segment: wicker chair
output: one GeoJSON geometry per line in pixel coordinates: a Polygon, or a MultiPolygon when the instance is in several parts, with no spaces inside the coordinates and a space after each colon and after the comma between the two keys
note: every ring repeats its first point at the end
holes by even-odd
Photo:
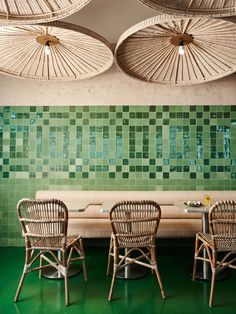
{"type": "Polygon", "coordinates": [[[196,235],[195,254],[194,258],[193,277],[193,281],[196,275],[197,261],[200,260],[209,262],[211,266],[212,274],[210,295],[209,302],[210,308],[213,304],[213,300],[215,281],[216,275],[221,271],[227,267],[231,268],[236,269],[236,264],[235,266],[236,258],[231,255],[236,253],[236,201],[230,200],[226,200],[215,203],[210,209],[209,212],[209,227],[210,233],[199,233],[196,235]],[[206,251],[206,256],[205,258],[203,252],[204,248],[206,251]],[[216,255],[220,252],[221,258],[216,255]]]}
{"type": "Polygon", "coordinates": [[[110,219],[113,232],[111,238],[108,259],[107,276],[110,272],[111,257],[114,257],[112,280],[108,300],[111,301],[113,292],[113,288],[117,272],[130,264],[135,263],[150,268],[156,275],[160,288],[163,299],[167,298],[166,296],[158,269],[156,259],[156,250],[155,239],[161,216],[161,210],[159,205],[153,201],[122,201],[115,204],[110,211],[110,219]],[[133,258],[130,254],[135,251],[138,252],[138,256],[133,258]],[[126,249],[124,255],[121,254],[120,249],[126,249]]]}
{"type": "Polygon", "coordinates": [[[26,257],[23,271],[15,297],[14,301],[17,302],[26,275],[30,272],[39,270],[41,277],[41,269],[52,266],[63,275],[65,284],[65,302],[67,306],[69,303],[68,278],[68,270],[70,262],[77,260],[82,260],[85,281],[87,281],[86,267],[85,262],[85,257],[83,248],[82,237],[78,235],[67,236],[68,216],[68,211],[66,206],[61,200],[37,200],[21,199],[17,205],[17,211],[19,220],[21,224],[25,239],[26,249],[26,257]],[[39,266],[34,266],[34,263],[40,258],[40,262],[39,266]],[[75,251],[79,254],[72,258],[73,251],[75,251]],[[44,260],[46,263],[42,264],[44,260]]]}

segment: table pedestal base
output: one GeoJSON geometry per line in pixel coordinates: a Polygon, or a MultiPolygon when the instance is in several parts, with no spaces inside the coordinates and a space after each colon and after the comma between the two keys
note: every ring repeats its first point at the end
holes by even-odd
{"type": "MultiPolygon", "coordinates": [[[[196,273],[195,280],[208,281],[210,281],[212,276],[211,277],[211,272],[207,273],[209,274],[204,274],[203,271],[200,271],[196,273]]],[[[228,270],[224,270],[222,271],[216,275],[216,280],[218,281],[226,279],[229,277],[229,273],[228,270]]]]}
{"type": "Polygon", "coordinates": [[[136,264],[131,264],[120,270],[116,273],[116,278],[121,279],[137,279],[145,277],[148,273],[148,269],[140,266],[136,264]]]}
{"type": "MultiPolygon", "coordinates": [[[[64,276],[54,268],[53,267],[49,267],[42,270],[42,277],[50,279],[64,279],[64,276]]],[[[68,275],[69,278],[75,276],[81,272],[81,267],[79,265],[73,264],[69,266],[68,275]]]]}

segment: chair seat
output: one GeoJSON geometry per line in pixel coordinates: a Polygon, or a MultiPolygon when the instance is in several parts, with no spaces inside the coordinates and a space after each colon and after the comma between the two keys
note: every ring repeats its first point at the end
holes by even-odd
{"type": "MultiPolygon", "coordinates": [[[[33,248],[43,249],[56,250],[61,250],[62,248],[63,237],[59,238],[60,237],[52,237],[46,238],[33,238],[31,242],[32,249],[33,248]]],[[[76,243],[76,242],[82,238],[82,236],[80,235],[69,235],[68,237],[67,235],[66,248],[66,249],[70,247],[76,243]]]]}
{"type": "MultiPolygon", "coordinates": [[[[153,245],[153,236],[149,235],[138,235],[132,234],[132,236],[128,236],[124,234],[117,234],[117,239],[120,248],[129,248],[148,247],[153,245]]],[[[113,240],[114,238],[114,234],[113,236],[113,240]]]]}
{"type": "Polygon", "coordinates": [[[201,239],[201,238],[208,243],[209,243],[210,246],[215,248],[215,250],[220,251],[235,251],[236,253],[236,235],[235,233],[231,234],[223,235],[225,234],[214,235],[214,236],[208,233],[198,233],[199,238],[201,239]]]}

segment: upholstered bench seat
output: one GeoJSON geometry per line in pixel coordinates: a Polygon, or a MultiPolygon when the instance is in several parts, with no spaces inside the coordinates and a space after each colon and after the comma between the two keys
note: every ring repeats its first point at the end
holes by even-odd
{"type": "MultiPolygon", "coordinates": [[[[161,208],[161,220],[157,236],[167,238],[175,238],[194,237],[197,232],[201,231],[201,214],[192,214],[184,212],[184,202],[189,200],[202,201],[206,191],[91,191],[69,190],[50,190],[46,191],[39,191],[35,194],[37,199],[47,199],[52,198],[61,199],[67,205],[69,212],[69,226],[68,234],[80,233],[85,238],[109,238],[111,233],[111,228],[109,220],[109,213],[101,210],[110,206],[116,201],[127,200],[153,200],[160,204],[161,208]],[[75,211],[83,208],[86,209],[83,211],[75,211]]],[[[213,202],[223,199],[236,199],[236,195],[235,191],[207,191],[210,195],[213,202]]]]}

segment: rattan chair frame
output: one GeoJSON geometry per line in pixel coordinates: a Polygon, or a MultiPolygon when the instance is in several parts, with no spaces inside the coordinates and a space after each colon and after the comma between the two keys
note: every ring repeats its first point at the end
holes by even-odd
{"type": "Polygon", "coordinates": [[[197,233],[196,237],[195,248],[194,262],[193,273],[193,280],[195,280],[197,268],[197,261],[205,261],[210,263],[212,273],[210,295],[209,301],[209,305],[211,308],[213,304],[215,281],[216,275],[223,270],[228,267],[236,270],[236,257],[231,255],[236,254],[236,201],[232,200],[224,200],[215,203],[209,210],[209,233],[197,233]],[[203,251],[205,250],[207,254],[204,257],[203,251]],[[221,256],[219,259],[218,253],[221,252],[221,256]]]}
{"type": "Polygon", "coordinates": [[[21,199],[17,205],[17,213],[25,239],[26,253],[25,262],[22,275],[15,296],[14,301],[17,302],[26,276],[29,272],[35,271],[39,271],[40,278],[42,270],[49,267],[53,267],[64,277],[65,289],[65,304],[69,306],[68,272],[69,266],[72,262],[79,260],[83,261],[82,262],[85,282],[87,280],[87,276],[84,251],[82,237],[79,235],[75,235],[67,236],[68,218],[68,211],[67,207],[62,201],[54,199],[46,200],[21,199]],[[40,261],[39,266],[35,266],[35,262],[39,259],[40,261]],[[75,257],[72,257],[73,250],[77,253],[75,257]]]}
{"type": "Polygon", "coordinates": [[[158,268],[156,256],[156,236],[161,216],[161,210],[159,204],[153,201],[145,200],[139,201],[121,201],[115,204],[111,209],[109,216],[112,228],[112,232],[109,249],[107,271],[107,275],[109,275],[111,266],[111,260],[113,257],[113,271],[111,284],[108,299],[110,301],[112,300],[114,284],[117,272],[130,264],[134,263],[151,269],[153,274],[155,272],[156,277],[160,287],[162,298],[165,300],[166,296],[158,268]],[[138,257],[132,257],[131,255],[133,251],[138,252],[138,257]],[[121,249],[126,249],[126,253],[122,254],[121,249]]]}

